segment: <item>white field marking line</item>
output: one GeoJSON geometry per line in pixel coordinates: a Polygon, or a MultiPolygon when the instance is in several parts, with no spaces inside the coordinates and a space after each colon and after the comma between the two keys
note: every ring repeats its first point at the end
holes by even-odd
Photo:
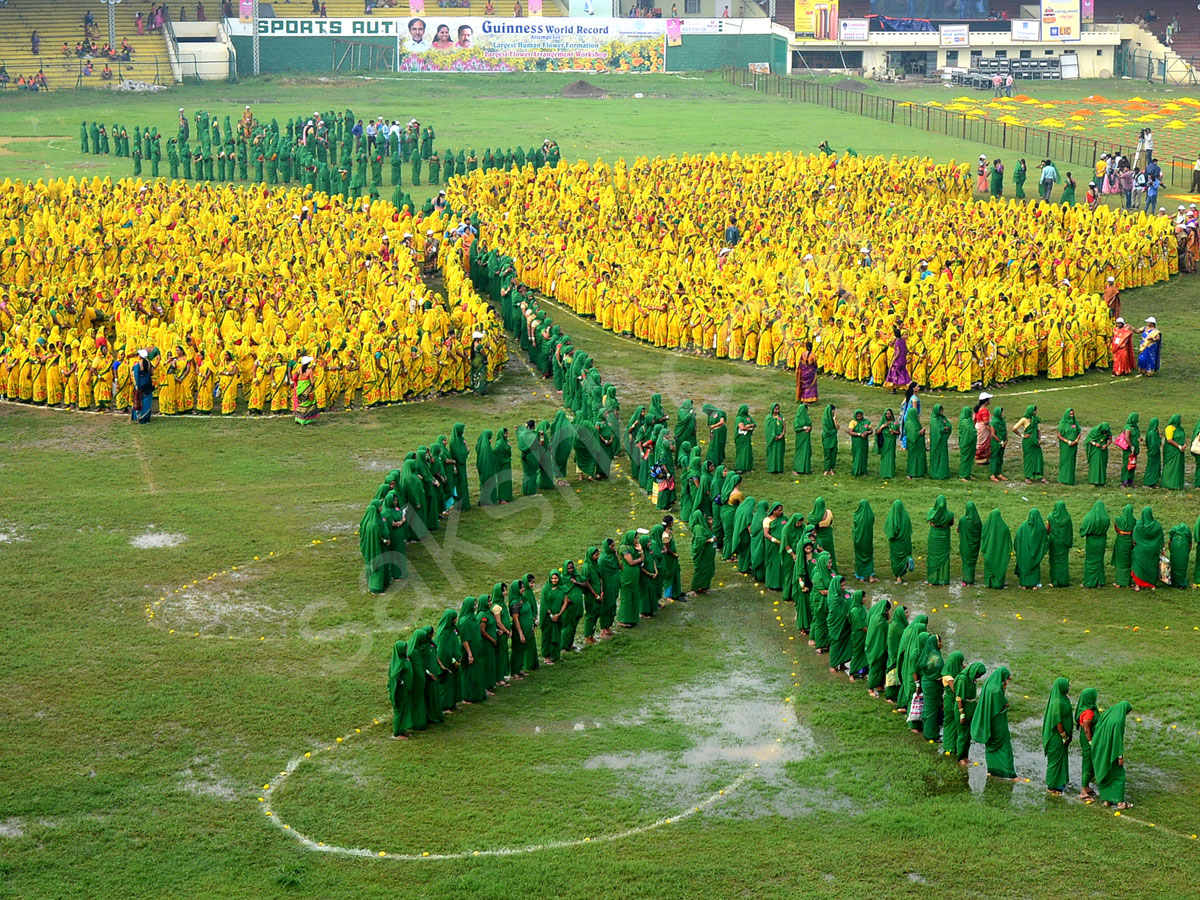
{"type": "Polygon", "coordinates": [[[335,743],[292,759],[274,782],[263,788],[260,806],[264,814],[275,827],[291,836],[308,850],[349,857],[384,859],[408,862],[426,862],[520,855],[547,850],[564,849],[594,843],[607,843],[646,833],[691,817],[710,807],[735,790],[753,776],[754,768],[747,769],[733,781],[691,807],[677,814],[617,832],[587,837],[512,848],[497,848],[446,853],[433,853],[409,854],[363,848],[351,848],[324,844],[294,829],[280,818],[271,807],[271,798],[281,779],[285,779],[316,754],[331,751],[354,735],[380,724],[380,719],[376,718],[370,723],[338,739],[335,743]]]}
{"type": "Polygon", "coordinates": [[[1074,390],[1087,389],[1110,386],[1116,384],[1122,383],[1124,379],[1113,379],[1108,382],[1038,389],[1015,392],[1008,392],[998,395],[999,399],[1012,396],[1020,396],[1074,390]]]}

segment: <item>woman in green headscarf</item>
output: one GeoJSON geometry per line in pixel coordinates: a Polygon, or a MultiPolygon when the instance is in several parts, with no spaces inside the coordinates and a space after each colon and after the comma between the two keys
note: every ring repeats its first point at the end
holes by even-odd
{"type": "Polygon", "coordinates": [[[1155,589],[1159,580],[1160,570],[1159,562],[1164,544],[1164,533],[1161,523],[1156,521],[1150,506],[1144,506],[1141,515],[1132,532],[1132,579],[1135,592],[1145,588],[1155,589]]]}
{"type": "Polygon", "coordinates": [[[1192,541],[1192,531],[1186,524],[1180,523],[1172,527],[1167,535],[1168,541],[1167,545],[1170,568],[1170,583],[1172,587],[1179,588],[1187,587],[1190,583],[1190,560],[1192,541]]]}
{"type": "Polygon", "coordinates": [[[849,677],[851,681],[867,676],[868,666],[866,654],[866,636],[868,625],[868,614],[863,602],[864,593],[860,588],[851,592],[847,616],[850,632],[850,656],[848,666],[849,677]]]}
{"type": "MultiPolygon", "coordinates": [[[[693,400],[689,398],[684,400],[677,410],[676,424],[674,430],[674,438],[679,449],[685,442],[697,447],[696,421],[693,400]]],[[[686,464],[686,460],[681,455],[678,461],[681,466],[686,464]]]]}
{"type": "Polygon", "coordinates": [[[887,408],[875,432],[875,441],[876,451],[880,457],[880,478],[886,481],[894,478],[896,474],[896,448],[902,425],[897,421],[893,409],[887,408]]]}
{"type": "Polygon", "coordinates": [[[966,586],[975,584],[977,563],[981,546],[982,521],[973,501],[968,501],[963,514],[958,523],[959,547],[962,569],[962,584],[966,586]]]}
{"type": "Polygon", "coordinates": [[[574,560],[565,560],[560,568],[563,574],[562,582],[566,590],[567,602],[562,614],[559,625],[559,642],[560,654],[576,650],[575,639],[579,623],[584,615],[584,598],[587,591],[587,581],[574,560]]]}
{"type": "Polygon", "coordinates": [[[786,452],[786,423],[782,416],[780,404],[776,403],[772,408],[765,424],[766,458],[766,471],[770,474],[776,474],[784,472],[786,452]]]}
{"type": "Polygon", "coordinates": [[[520,679],[535,667],[537,659],[534,632],[536,613],[535,604],[528,601],[525,595],[525,582],[519,578],[509,584],[508,596],[509,600],[508,609],[513,624],[512,631],[509,670],[513,679],[520,679]]]}
{"type": "Polygon", "coordinates": [[[915,693],[919,682],[918,668],[922,649],[927,637],[927,615],[922,614],[914,617],[902,635],[898,653],[898,672],[900,691],[897,700],[897,709],[906,711],[912,697],[915,693]]]}
{"type": "Polygon", "coordinates": [[[735,424],[735,470],[743,474],[754,470],[753,437],[756,426],[754,419],[750,416],[748,404],[741,404],[738,409],[735,424]]]}
{"type": "Polygon", "coordinates": [[[690,591],[697,594],[707,593],[715,573],[715,540],[710,529],[712,519],[700,510],[696,510],[689,523],[693,564],[693,573],[690,591]]]}
{"type": "Polygon", "coordinates": [[[1097,486],[1102,486],[1106,485],[1109,449],[1112,438],[1111,428],[1107,422],[1100,422],[1089,431],[1086,447],[1086,456],[1088,464],[1088,483],[1097,486]]]}
{"type": "Polygon", "coordinates": [[[767,590],[781,592],[783,588],[783,532],[787,524],[787,519],[783,512],[783,504],[776,502],[771,504],[767,515],[762,524],[764,565],[763,570],[763,582],[767,590]]]}
{"type": "Polygon", "coordinates": [[[1194,586],[1200,586],[1200,517],[1199,515],[1193,530],[1193,543],[1197,550],[1196,555],[1196,561],[1193,571],[1192,580],[1194,586]]]}
{"type": "Polygon", "coordinates": [[[815,539],[820,549],[828,552],[831,566],[835,570],[837,569],[836,552],[834,544],[833,521],[833,513],[828,508],[822,495],[814,499],[814,506],[806,520],[807,524],[813,528],[815,539]]]}
{"type": "MultiPolygon", "coordinates": [[[[961,675],[964,667],[965,659],[962,651],[954,651],[946,656],[940,682],[941,695],[942,751],[944,755],[955,757],[958,750],[960,726],[957,698],[954,687],[956,679],[961,675]]],[[[937,695],[932,693],[926,702],[932,702],[937,695]]]]}
{"type": "Polygon", "coordinates": [[[1106,585],[1105,558],[1108,531],[1111,523],[1109,515],[1103,501],[1097,500],[1081,524],[1079,531],[1080,536],[1084,538],[1084,551],[1083,586],[1089,588],[1098,588],[1106,585]]]}
{"type": "Polygon", "coordinates": [[[920,424],[918,405],[914,404],[908,408],[903,425],[906,444],[906,475],[909,480],[916,478],[925,478],[927,473],[926,428],[920,424]]]}
{"type": "Polygon", "coordinates": [[[1051,793],[1062,794],[1069,781],[1069,765],[1068,750],[1073,734],[1074,719],[1068,694],[1070,681],[1065,677],[1059,677],[1053,682],[1043,720],[1042,741],[1046,759],[1046,786],[1051,793]]]}
{"type": "Polygon", "coordinates": [[[948,510],[945,495],[939,494],[927,514],[928,531],[926,560],[927,566],[927,583],[931,585],[949,585],[950,576],[951,530],[954,523],[954,515],[948,510]]]}
{"type": "Polygon", "coordinates": [[[660,608],[661,590],[661,577],[660,558],[655,557],[654,548],[649,534],[639,535],[638,541],[643,559],[641,567],[639,585],[639,614],[641,619],[651,619],[660,608]]]}
{"type": "Polygon", "coordinates": [[[794,475],[801,475],[812,474],[812,455],[811,434],[813,426],[807,404],[801,403],[796,412],[793,421],[794,447],[792,466],[794,475]]]}
{"type": "Polygon", "coordinates": [[[1131,703],[1122,701],[1105,710],[1098,717],[1091,742],[1092,759],[1099,796],[1107,806],[1115,805],[1118,810],[1131,808],[1132,804],[1125,800],[1126,776],[1124,762],[1124,741],[1126,718],[1131,711],[1131,703]]]}
{"type": "Polygon", "coordinates": [[[830,636],[828,628],[827,610],[829,588],[834,574],[830,557],[828,551],[823,551],[818,554],[813,567],[811,599],[812,618],[809,644],[814,647],[819,655],[830,647],[830,636]]]}
{"type": "Polygon", "coordinates": [[[885,536],[888,542],[890,570],[897,584],[901,583],[903,575],[909,571],[912,560],[912,526],[911,519],[903,502],[897,498],[893,503],[885,520],[885,536]]]}
{"type": "Polygon", "coordinates": [[[874,537],[875,515],[868,499],[862,497],[853,515],[854,574],[856,578],[872,583],[876,582],[874,558],[874,537]]]}
{"type": "Polygon", "coordinates": [[[1122,447],[1121,474],[1121,485],[1125,487],[1133,487],[1136,465],[1136,458],[1140,444],[1139,414],[1135,412],[1129,415],[1121,433],[1123,443],[1127,444],[1127,448],[1122,447]],[[1129,464],[1132,456],[1133,460],[1133,467],[1129,464]]]}
{"type": "Polygon", "coordinates": [[[887,652],[885,678],[885,697],[888,702],[893,704],[897,701],[899,694],[899,650],[903,636],[909,624],[905,607],[897,603],[892,607],[887,632],[886,644],[887,652]]]}
{"type": "Polygon", "coordinates": [[[867,688],[870,696],[878,698],[886,683],[888,633],[890,624],[891,602],[885,598],[879,598],[873,604],[866,616],[866,629],[864,643],[864,652],[867,665],[867,688]]]}
{"type": "Polygon", "coordinates": [[[764,523],[773,505],[764,499],[758,503],[749,524],[750,538],[750,574],[756,581],[762,583],[765,579],[766,539],[764,529],[764,523]]]}
{"type": "Polygon", "coordinates": [[[402,507],[400,496],[396,491],[389,491],[385,496],[380,512],[383,517],[387,538],[388,581],[397,580],[405,576],[407,559],[406,543],[408,528],[405,511],[402,507]]]}
{"type": "Polygon", "coordinates": [[[561,653],[561,626],[562,616],[568,604],[567,588],[559,569],[554,569],[550,573],[542,589],[539,607],[539,626],[541,633],[541,655],[545,664],[552,665],[559,660],[561,653]]]}
{"type": "Polygon", "coordinates": [[[456,497],[462,511],[470,510],[470,502],[467,465],[469,453],[464,437],[465,425],[461,423],[454,423],[449,445],[451,458],[455,465],[454,478],[454,486],[456,497]]]}
{"type": "MultiPolygon", "coordinates": [[[[1194,467],[1193,478],[1193,487],[1200,488],[1200,454],[1195,452],[1191,452],[1194,467]]],[[[1198,420],[1196,425],[1193,430],[1189,447],[1189,452],[1193,448],[1197,446],[1197,442],[1200,437],[1200,420],[1198,420]]]]}
{"type": "Polygon", "coordinates": [[[949,455],[948,440],[953,427],[945,414],[943,405],[939,403],[933,405],[929,429],[929,478],[937,480],[946,480],[950,478],[949,455]]]}
{"type": "Polygon", "coordinates": [[[1030,484],[1035,482],[1048,483],[1044,476],[1044,455],[1040,445],[1040,420],[1036,405],[1031,404],[1026,407],[1024,415],[1015,426],[1014,430],[1021,439],[1023,466],[1025,483],[1030,484]]]}
{"type": "Polygon", "coordinates": [[[920,690],[923,697],[922,728],[924,738],[931,743],[940,739],[943,714],[943,688],[942,679],[945,663],[941,649],[940,637],[936,634],[929,634],[918,662],[918,672],[920,690]]]}
{"type": "Polygon", "coordinates": [[[821,441],[823,454],[823,475],[835,475],[838,446],[838,427],[835,414],[836,408],[833,404],[827,404],[823,412],[821,441]]]}
{"type": "Polygon", "coordinates": [[[1024,589],[1037,589],[1042,585],[1041,565],[1047,551],[1048,537],[1047,525],[1038,509],[1031,508],[1025,522],[1018,526],[1013,543],[1016,561],[1014,573],[1018,578],[1020,586],[1024,589]]]}
{"type": "Polygon", "coordinates": [[[498,632],[494,663],[494,681],[506,687],[510,679],[510,644],[513,637],[514,625],[508,603],[509,585],[505,582],[498,582],[493,585],[491,596],[491,608],[498,632]]]}
{"type": "Polygon", "coordinates": [[[1063,414],[1059,421],[1057,429],[1057,439],[1059,452],[1058,471],[1058,483],[1072,486],[1076,484],[1076,468],[1078,449],[1081,433],[1081,429],[1076,420],[1074,409],[1069,407],[1063,414]]]}
{"type": "Polygon", "coordinates": [[[851,652],[850,644],[851,628],[848,616],[849,609],[848,598],[841,575],[835,575],[831,578],[826,597],[826,619],[829,638],[829,666],[831,671],[840,672],[850,660],[851,652]]]}
{"type": "Polygon", "coordinates": [[[801,536],[803,518],[797,513],[786,520],[780,534],[780,544],[779,548],[782,591],[781,599],[785,602],[794,602],[796,598],[796,576],[795,567],[800,552],[797,545],[801,536]]]}
{"type": "Polygon", "coordinates": [[[727,419],[725,411],[710,404],[703,404],[702,411],[707,415],[708,447],[706,458],[719,466],[725,464],[725,458],[727,434],[727,419]]]}
{"type": "Polygon", "coordinates": [[[460,607],[457,618],[456,626],[460,639],[460,666],[461,700],[468,704],[486,701],[486,694],[480,661],[481,645],[483,641],[477,609],[479,601],[474,597],[465,597],[460,607]]]}
{"type": "Polygon", "coordinates": [[[407,654],[407,641],[399,640],[394,643],[388,674],[388,689],[389,699],[393,708],[393,739],[408,740],[407,732],[412,726],[410,691],[413,679],[413,668],[407,654]]]}
{"type": "Polygon", "coordinates": [[[757,503],[754,497],[750,496],[743,499],[737,507],[731,532],[727,536],[726,541],[732,541],[732,556],[736,557],[737,570],[744,575],[749,574],[751,570],[752,558],[751,548],[752,544],[751,523],[757,511],[757,503]]]}
{"type": "Polygon", "coordinates": [[[492,444],[493,432],[489,429],[484,429],[479,435],[475,449],[475,457],[480,487],[478,501],[480,506],[496,505],[498,501],[498,486],[496,461],[492,444]]]}
{"type": "Polygon", "coordinates": [[[1149,422],[1143,439],[1146,450],[1146,461],[1143,479],[1144,486],[1153,488],[1159,485],[1162,474],[1162,441],[1158,417],[1153,417],[1149,422]]]}
{"type": "Polygon", "coordinates": [[[984,561],[984,585],[991,589],[1004,589],[1007,570],[1012,552],[1012,536],[1009,528],[1003,518],[999,509],[993,509],[983,527],[981,533],[981,550],[984,561]]]}
{"type": "Polygon", "coordinates": [[[1095,778],[1091,746],[1095,726],[1099,713],[1097,705],[1098,695],[1095,688],[1087,688],[1081,692],[1075,713],[1075,723],[1078,728],[1078,736],[1081,754],[1081,788],[1080,799],[1092,799],[1095,795],[1091,788],[1095,778]]]}
{"type": "Polygon", "coordinates": [[[1001,666],[990,673],[981,688],[978,704],[971,723],[970,733],[972,740],[985,746],[985,757],[988,774],[995,777],[1012,780],[1016,777],[1008,720],[1008,703],[1005,690],[1011,677],[1008,668],[1001,666]]]}
{"type": "Polygon", "coordinates": [[[671,508],[675,502],[677,481],[676,476],[675,449],[669,431],[663,430],[655,443],[652,457],[654,466],[665,472],[666,477],[657,481],[658,495],[656,509],[663,510],[671,508]]]}
{"type": "Polygon", "coordinates": [[[1111,563],[1114,569],[1114,586],[1127,587],[1132,585],[1133,545],[1133,533],[1137,523],[1132,504],[1126,504],[1113,523],[1115,535],[1111,558],[1111,563]]]}
{"type": "Polygon", "coordinates": [[[548,431],[551,453],[553,458],[554,476],[560,483],[565,483],[568,464],[576,441],[576,432],[574,426],[567,416],[565,410],[559,409],[548,431]]]}
{"type": "Polygon", "coordinates": [[[496,475],[497,497],[499,503],[504,504],[513,501],[512,456],[512,448],[508,439],[508,428],[503,428],[493,445],[493,456],[496,475]]]}
{"type": "Polygon", "coordinates": [[[681,465],[682,471],[682,478],[680,496],[680,506],[681,518],[685,523],[690,522],[692,515],[699,507],[702,476],[701,471],[701,458],[689,448],[687,456],[681,465]]]}
{"type": "Polygon", "coordinates": [[[617,554],[620,564],[620,603],[617,608],[617,623],[624,628],[636,628],[638,613],[641,609],[642,548],[637,541],[637,531],[630,529],[620,541],[620,549],[617,554]]]}
{"type": "MultiPolygon", "coordinates": [[[[794,545],[796,553],[794,597],[796,609],[796,626],[803,636],[808,637],[812,627],[812,603],[813,576],[817,551],[816,545],[811,536],[811,531],[805,526],[801,525],[798,531],[798,538],[794,545]]],[[[814,644],[810,639],[809,644],[814,644]]]]}
{"type": "Polygon", "coordinates": [[[1185,469],[1184,456],[1187,446],[1187,435],[1181,424],[1181,415],[1175,414],[1170,417],[1169,422],[1163,433],[1163,469],[1161,481],[1163,487],[1172,490],[1183,490],[1185,486],[1185,469]]]}
{"type": "Polygon", "coordinates": [[[978,681],[987,670],[982,662],[976,662],[969,665],[954,679],[954,690],[958,725],[956,757],[960,766],[967,766],[971,742],[971,728],[978,700],[978,681]]]}
{"type": "Polygon", "coordinates": [[[426,686],[435,683],[435,674],[428,669],[425,650],[430,643],[431,626],[423,626],[414,630],[408,645],[408,656],[412,663],[413,679],[410,690],[412,729],[417,730],[425,730],[431,720],[428,707],[431,692],[426,686]]]}
{"type": "MultiPolygon", "coordinates": [[[[722,558],[726,560],[733,559],[739,538],[735,532],[737,513],[744,501],[739,488],[742,476],[727,469],[719,493],[722,503],[714,506],[714,525],[718,509],[721,522],[720,531],[722,558]]],[[[714,486],[718,482],[714,478],[714,486]]]]}
{"type": "Polygon", "coordinates": [[[999,406],[994,406],[991,411],[990,426],[992,431],[989,454],[989,477],[991,481],[999,483],[1003,481],[1003,470],[1004,458],[1007,442],[1007,424],[1003,414],[1003,408],[999,406]]]}
{"type": "Polygon", "coordinates": [[[382,510],[383,501],[375,499],[370,502],[360,522],[359,535],[360,553],[364,562],[368,591],[378,594],[385,591],[390,581],[390,570],[387,554],[390,547],[390,530],[386,525],[382,510]]]}
{"type": "Polygon", "coordinates": [[[962,406],[957,424],[957,437],[959,457],[958,475],[961,480],[966,481],[971,480],[974,465],[977,439],[977,431],[971,406],[962,406]]]}
{"type": "Polygon", "coordinates": [[[1064,501],[1058,500],[1047,520],[1049,571],[1049,583],[1054,587],[1070,587],[1069,555],[1070,550],[1073,545],[1074,533],[1073,522],[1064,501]]]}
{"type": "Polygon", "coordinates": [[[616,616],[621,593],[621,578],[622,564],[617,552],[616,542],[611,538],[606,538],[603,544],[597,566],[602,586],[602,598],[599,623],[601,637],[612,637],[612,629],[616,616]]]}
{"type": "Polygon", "coordinates": [[[848,432],[850,436],[851,458],[851,475],[855,477],[866,476],[868,471],[868,462],[872,432],[871,423],[865,418],[862,409],[856,409],[848,428],[848,432]]]}
{"type": "Polygon", "coordinates": [[[462,652],[462,640],[457,630],[458,612],[450,607],[444,611],[434,632],[434,646],[439,666],[438,681],[438,694],[441,710],[446,711],[453,711],[458,701],[462,699],[460,660],[462,652]]]}

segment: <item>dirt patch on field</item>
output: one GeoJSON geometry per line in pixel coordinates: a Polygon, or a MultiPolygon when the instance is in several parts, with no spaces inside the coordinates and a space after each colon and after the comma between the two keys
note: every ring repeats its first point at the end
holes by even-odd
{"type": "Polygon", "coordinates": [[[182,534],[156,531],[148,529],[145,533],[131,538],[129,543],[134,547],[140,549],[147,549],[170,548],[178,546],[187,540],[187,536],[182,534]]]}
{"type": "Polygon", "coordinates": [[[607,96],[607,92],[600,88],[584,80],[577,80],[563,87],[561,91],[561,97],[572,99],[579,98],[601,98],[607,96]]]}
{"type": "Polygon", "coordinates": [[[26,137],[12,137],[0,138],[0,156],[10,156],[15,155],[15,151],[8,145],[41,142],[43,143],[56,140],[69,140],[69,136],[28,136],[26,137]]]}
{"type": "Polygon", "coordinates": [[[868,89],[864,83],[854,79],[847,78],[839,81],[832,85],[833,89],[855,92],[864,92],[868,89]]]}

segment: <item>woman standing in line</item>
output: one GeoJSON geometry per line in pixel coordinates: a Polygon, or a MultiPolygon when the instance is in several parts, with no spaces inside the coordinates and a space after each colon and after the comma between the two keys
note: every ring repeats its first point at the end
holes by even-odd
{"type": "Polygon", "coordinates": [[[1000,666],[988,676],[982,687],[970,731],[972,740],[985,746],[985,755],[987,771],[990,776],[1011,780],[1016,777],[1008,719],[1009,706],[1005,692],[1012,676],[1008,668],[1000,666]]]}

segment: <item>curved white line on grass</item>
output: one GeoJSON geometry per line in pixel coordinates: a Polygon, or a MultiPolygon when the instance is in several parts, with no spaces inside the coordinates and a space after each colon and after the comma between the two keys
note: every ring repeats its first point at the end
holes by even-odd
{"type": "MultiPolygon", "coordinates": [[[[689,818],[713,805],[742,785],[755,772],[753,768],[745,771],[733,781],[690,808],[675,815],[616,832],[581,838],[508,848],[496,848],[445,853],[424,852],[420,854],[406,853],[331,845],[316,840],[294,829],[277,815],[271,805],[271,798],[278,785],[278,779],[263,788],[260,805],[264,814],[273,825],[293,838],[308,850],[348,857],[379,859],[412,862],[424,862],[458,860],[486,857],[511,856],[582,846],[589,844],[613,842],[652,831],[689,818]]],[[[302,765],[322,752],[330,752],[350,738],[380,724],[379,718],[338,739],[335,743],[292,759],[277,778],[286,779],[302,765]]]]}

